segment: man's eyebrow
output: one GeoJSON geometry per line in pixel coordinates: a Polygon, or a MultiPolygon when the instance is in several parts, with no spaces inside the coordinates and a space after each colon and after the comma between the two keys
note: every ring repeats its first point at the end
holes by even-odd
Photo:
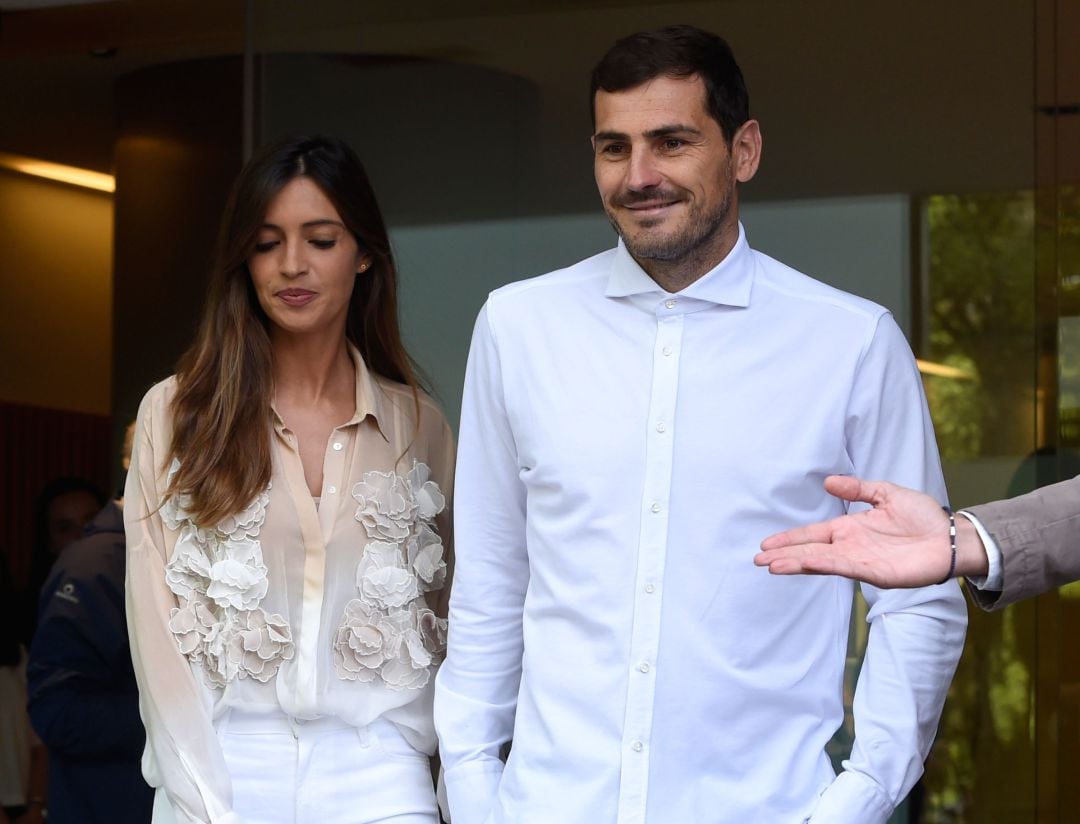
{"type": "Polygon", "coordinates": [[[625,140],[629,138],[628,134],[610,131],[604,131],[602,132],[598,132],[593,135],[593,140],[625,140]]]}
{"type": "Polygon", "coordinates": [[[693,126],[682,124],[671,124],[662,126],[645,132],[645,137],[652,138],[664,137],[676,134],[689,134],[700,135],[701,131],[693,126]]]}
{"type": "MultiPolygon", "coordinates": [[[[677,134],[684,134],[701,135],[700,129],[689,125],[676,123],[663,125],[645,132],[644,136],[650,139],[660,138],[677,134]]],[[[625,133],[610,131],[605,131],[594,133],[593,139],[598,141],[607,140],[627,140],[630,136],[625,133]]]]}

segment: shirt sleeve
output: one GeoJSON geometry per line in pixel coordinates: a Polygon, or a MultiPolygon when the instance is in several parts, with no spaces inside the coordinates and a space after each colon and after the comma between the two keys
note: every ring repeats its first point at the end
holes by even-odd
{"type": "Polygon", "coordinates": [[[977,589],[991,593],[1002,591],[1002,553],[1000,548],[981,522],[969,512],[962,510],[956,513],[966,518],[974,527],[979,537],[987,557],[988,569],[986,576],[966,576],[968,583],[977,589]]]}
{"type": "Polygon", "coordinates": [[[232,799],[231,784],[211,718],[211,700],[206,690],[197,682],[187,659],[182,655],[169,626],[172,611],[179,606],[165,579],[166,547],[163,524],[159,513],[166,476],[162,464],[169,442],[164,386],[160,385],[149,392],[140,408],[125,493],[124,519],[127,542],[126,602],[132,661],[139,689],[139,706],[147,736],[147,747],[143,757],[143,771],[149,785],[165,790],[178,824],[242,824],[242,819],[231,811],[232,799]]]}
{"type": "MultiPolygon", "coordinates": [[[[947,692],[962,650],[967,621],[965,604],[957,581],[916,589],[887,590],[861,585],[869,608],[867,620],[870,625],[867,647],[854,698],[855,737],[850,758],[843,763],[843,770],[823,794],[810,821],[816,824],[883,824],[922,774],[923,764],[933,741],[947,692]]],[[[849,405],[846,438],[853,473],[860,477],[882,479],[925,491],[945,504],[946,497],[933,431],[916,365],[903,335],[890,315],[882,315],[859,365],[849,405]]]]}
{"type": "Polygon", "coordinates": [[[523,651],[522,622],[525,595],[529,580],[525,532],[525,493],[520,477],[514,437],[504,401],[502,372],[496,338],[491,325],[489,302],[477,320],[467,366],[460,431],[455,502],[456,564],[450,610],[448,654],[436,680],[435,715],[450,811],[455,824],[483,824],[494,807],[503,768],[500,751],[512,738],[523,651]]]}
{"type": "Polygon", "coordinates": [[[439,487],[446,501],[444,509],[435,517],[435,525],[443,545],[443,559],[446,565],[445,586],[428,594],[428,605],[440,618],[446,618],[454,571],[454,544],[452,511],[454,497],[455,445],[453,433],[441,412],[436,410],[432,401],[432,409],[421,413],[431,416],[436,423],[431,424],[433,430],[427,456],[433,479],[439,487]]]}

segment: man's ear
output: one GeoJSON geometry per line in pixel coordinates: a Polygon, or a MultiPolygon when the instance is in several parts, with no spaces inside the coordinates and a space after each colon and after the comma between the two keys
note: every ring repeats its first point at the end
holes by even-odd
{"type": "Polygon", "coordinates": [[[762,137],[758,121],[752,119],[745,122],[737,131],[732,141],[731,153],[736,180],[741,183],[747,182],[753,178],[760,164],[762,149],[762,137]]]}

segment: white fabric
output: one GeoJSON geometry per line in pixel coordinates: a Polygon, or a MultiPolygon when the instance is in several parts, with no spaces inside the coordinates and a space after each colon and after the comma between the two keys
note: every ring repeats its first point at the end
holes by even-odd
{"type": "Polygon", "coordinates": [[[986,554],[988,562],[988,572],[986,576],[967,576],[968,581],[980,590],[999,592],[1003,590],[1003,555],[1000,548],[981,522],[974,515],[961,509],[957,514],[967,518],[975,528],[986,554]]]}
{"type": "Polygon", "coordinates": [[[751,563],[761,539],[772,532],[840,515],[844,506],[821,489],[827,474],[850,473],[920,487],[944,502],[944,485],[918,372],[902,333],[884,309],[809,279],[748,247],[741,230],[737,246],[717,268],[676,296],[662,292],[621,246],[561,271],[492,292],[476,323],[467,373],[461,424],[455,517],[457,564],[451,601],[449,653],[436,682],[436,720],[454,824],[617,824],[830,822],[881,823],[919,777],[962,645],[967,614],[957,583],[916,590],[863,590],[869,605],[869,644],[854,701],[856,740],[842,778],[836,779],[823,748],[843,719],[842,687],[853,585],[841,577],[773,576],[751,563]],[[505,769],[499,749],[514,738],[505,769]]]}
{"type": "MultiPolygon", "coordinates": [[[[280,712],[250,713],[230,709],[215,725],[229,771],[233,778],[234,810],[228,824],[433,824],[438,822],[428,756],[412,748],[393,724],[381,719],[366,727],[356,728],[330,718],[307,722],[297,721],[280,712]]],[[[157,794],[153,824],[173,824],[176,820],[163,792],[157,794]]]]}
{"type": "Polygon", "coordinates": [[[449,499],[452,484],[453,441],[446,422],[431,400],[420,396],[418,423],[413,395],[407,388],[369,374],[356,350],[356,414],[333,432],[325,451],[320,508],[315,509],[293,434],[276,415],[273,431],[271,487],[245,510],[213,530],[193,523],[181,498],[161,503],[170,468],[172,378],[150,390],[140,409],[124,507],[127,536],[127,612],[133,659],[148,742],[142,768],[149,784],[165,789],[179,823],[231,824],[234,820],[232,780],[212,723],[231,708],[282,712],[294,719],[334,718],[360,729],[381,718],[395,723],[418,751],[433,753],[432,679],[446,631],[429,606],[441,611],[444,598],[442,552],[450,549],[449,499]]]}

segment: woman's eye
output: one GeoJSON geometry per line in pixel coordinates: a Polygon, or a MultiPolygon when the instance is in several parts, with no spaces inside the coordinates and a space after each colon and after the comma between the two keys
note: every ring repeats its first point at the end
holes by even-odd
{"type": "Polygon", "coordinates": [[[269,251],[277,245],[277,241],[261,241],[255,243],[254,251],[258,253],[264,253],[269,251]]]}
{"type": "Polygon", "coordinates": [[[336,239],[313,239],[309,242],[316,248],[325,250],[333,248],[336,244],[336,239]]]}

